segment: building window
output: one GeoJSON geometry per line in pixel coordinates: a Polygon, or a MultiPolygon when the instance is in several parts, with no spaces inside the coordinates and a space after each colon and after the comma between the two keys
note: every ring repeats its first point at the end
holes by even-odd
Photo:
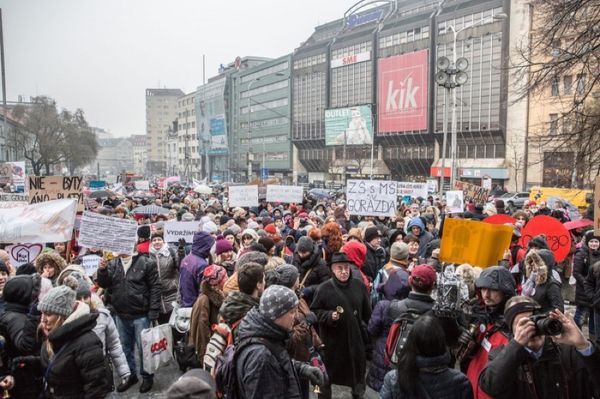
{"type": "Polygon", "coordinates": [[[563,93],[564,95],[568,95],[572,94],[572,76],[570,75],[565,75],[563,79],[563,93]]]}
{"type": "Polygon", "coordinates": [[[573,172],[573,166],[575,162],[574,152],[545,152],[543,160],[543,174],[542,178],[544,187],[572,188],[571,187],[573,172]]]}
{"type": "Polygon", "coordinates": [[[549,134],[552,135],[556,135],[558,132],[558,114],[557,114],[554,113],[549,115],[550,123],[549,130],[549,134]]]}
{"type": "Polygon", "coordinates": [[[552,81],[551,86],[551,96],[559,96],[559,82],[558,78],[555,77],[552,81]]]}

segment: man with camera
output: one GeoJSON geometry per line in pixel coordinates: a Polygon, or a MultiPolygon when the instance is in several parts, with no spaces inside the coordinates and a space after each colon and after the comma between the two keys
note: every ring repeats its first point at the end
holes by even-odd
{"type": "Polygon", "coordinates": [[[511,339],[507,345],[491,351],[488,364],[479,376],[479,385],[483,391],[496,399],[508,398],[512,399],[527,398],[576,398],[581,399],[597,397],[600,392],[597,379],[590,378],[600,374],[600,350],[591,342],[587,340],[571,318],[565,315],[557,309],[548,314],[541,314],[539,304],[529,297],[517,296],[509,300],[505,307],[505,320],[511,331],[511,339]]]}

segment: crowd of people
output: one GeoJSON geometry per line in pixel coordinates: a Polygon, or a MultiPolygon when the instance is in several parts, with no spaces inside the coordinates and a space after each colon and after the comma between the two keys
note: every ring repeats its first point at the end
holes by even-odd
{"type": "Polygon", "coordinates": [[[385,399],[418,398],[600,398],[600,384],[594,377],[600,369],[600,237],[584,227],[570,230],[573,245],[568,258],[558,263],[544,235],[533,237],[524,248],[519,245],[520,233],[535,215],[548,215],[565,223],[570,215],[560,202],[551,209],[542,204],[527,202],[522,209],[507,209],[501,200],[485,204],[468,203],[464,213],[448,215],[443,201],[428,197],[401,204],[392,217],[360,217],[349,214],[343,198],[318,200],[309,198],[298,204],[259,203],[255,208],[230,208],[216,195],[200,196],[187,188],[172,188],[142,199],[115,195],[94,204],[94,212],[138,221],[138,242],[133,255],[108,253],[99,248],[80,248],[75,238],[68,243],[49,243],[33,263],[14,267],[7,252],[0,249],[0,334],[3,338],[0,389],[15,398],[103,398],[112,391],[125,392],[136,386],[141,394],[152,391],[155,375],[145,372],[141,331],[156,325],[171,324],[176,362],[185,373],[167,391],[168,398],[308,398],[312,390],[321,398],[332,398],[332,385],[349,387],[352,398],[364,398],[369,388],[385,399]],[[497,264],[483,269],[469,264],[448,264],[439,259],[445,219],[458,217],[478,221],[500,213],[511,213],[515,220],[511,244],[497,264]],[[166,242],[163,234],[166,221],[198,221],[193,241],[166,242]],[[97,272],[89,277],[81,265],[84,255],[101,255],[97,272]],[[137,206],[150,204],[167,208],[166,214],[137,213],[137,206]],[[565,311],[565,299],[577,306],[573,317],[565,311]]]}

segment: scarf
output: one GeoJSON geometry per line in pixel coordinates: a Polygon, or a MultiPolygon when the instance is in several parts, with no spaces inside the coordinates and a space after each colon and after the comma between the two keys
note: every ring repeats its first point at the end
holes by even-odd
{"type": "Polygon", "coordinates": [[[170,252],[168,244],[165,243],[159,250],[155,249],[155,247],[151,245],[149,250],[152,255],[159,255],[166,258],[167,257],[170,255],[170,252]]]}

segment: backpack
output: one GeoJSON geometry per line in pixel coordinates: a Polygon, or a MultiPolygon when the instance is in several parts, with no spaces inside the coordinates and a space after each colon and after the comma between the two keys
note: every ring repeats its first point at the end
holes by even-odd
{"type": "Polygon", "coordinates": [[[268,340],[260,337],[250,337],[241,340],[234,345],[228,346],[220,358],[221,362],[215,366],[215,379],[217,390],[217,398],[232,399],[241,399],[240,391],[241,387],[237,379],[237,371],[236,363],[239,356],[246,347],[256,344],[264,345],[281,363],[280,353],[286,350],[283,348],[279,348],[268,340]]]}
{"type": "Polygon", "coordinates": [[[217,366],[220,366],[223,362],[223,356],[226,350],[233,345],[233,331],[240,323],[242,319],[238,319],[230,328],[226,323],[220,323],[212,326],[213,333],[206,347],[206,350],[203,359],[203,368],[210,373],[214,378],[216,372],[217,366]]]}
{"type": "MultiPolygon", "coordinates": [[[[399,356],[406,343],[408,337],[416,320],[423,314],[423,312],[409,307],[404,302],[399,302],[398,305],[400,314],[393,322],[390,328],[386,342],[384,357],[385,364],[388,366],[397,366],[399,356]]],[[[393,301],[388,311],[389,313],[394,305],[393,301]]]]}
{"type": "Polygon", "coordinates": [[[377,273],[373,282],[373,286],[371,293],[371,305],[373,309],[378,302],[383,299],[383,294],[378,291],[379,285],[385,283],[389,276],[389,272],[384,267],[380,269],[377,273]]]}

